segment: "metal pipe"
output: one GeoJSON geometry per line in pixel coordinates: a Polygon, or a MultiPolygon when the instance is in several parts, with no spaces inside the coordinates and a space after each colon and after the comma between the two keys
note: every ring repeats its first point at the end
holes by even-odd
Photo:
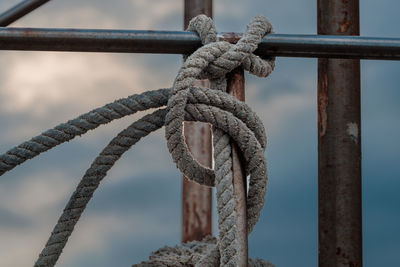
{"type": "MultiPolygon", "coordinates": [[[[54,51],[102,52],[147,53],[190,54],[202,45],[199,38],[194,32],[180,31],[108,30],[73,29],[7,28],[0,28],[0,50],[54,51]]],[[[279,34],[270,34],[264,37],[255,54],[263,56],[269,56],[329,58],[352,58],[396,60],[400,60],[400,38],[385,38],[350,36],[279,34]]],[[[241,33],[219,33],[219,39],[234,43],[240,38],[241,33]]]]}
{"type": "MultiPolygon", "coordinates": [[[[183,176],[182,189],[182,242],[186,242],[196,240],[201,240],[206,236],[212,234],[212,188],[201,185],[191,181],[183,176]]],[[[212,168],[212,138],[211,129],[208,124],[199,122],[184,122],[184,132],[187,145],[190,151],[196,160],[203,165],[212,168]]],[[[194,17],[200,14],[205,14],[212,17],[212,0],[184,0],[184,29],[188,26],[189,21],[194,17]]],[[[209,87],[209,80],[197,81],[197,85],[209,87]]],[[[191,51],[186,52],[190,53],[191,51]]]]}
{"type": "Polygon", "coordinates": [[[0,27],[4,27],[9,25],[17,20],[22,17],[34,10],[51,0],[25,0],[9,9],[0,15],[0,27]]]}
{"type": "MultiPolygon", "coordinates": [[[[318,59],[318,126],[319,138],[318,143],[319,177],[318,182],[319,200],[319,267],[342,267],[347,266],[362,267],[362,239],[361,170],[361,122],[360,91],[360,60],[338,59],[318,59]]],[[[359,1],[327,0],[318,0],[318,34],[359,35],[359,1]]],[[[384,47],[387,42],[383,41],[380,45],[376,43],[376,47],[384,47]]],[[[381,52],[385,55],[390,49],[385,48],[381,52]]],[[[363,41],[360,37],[345,37],[363,41]]]]}
{"type": "MultiPolygon", "coordinates": [[[[243,267],[248,267],[248,243],[247,220],[247,209],[246,205],[247,201],[247,182],[243,158],[240,151],[235,143],[231,141],[232,151],[232,167],[233,177],[234,193],[236,205],[235,209],[237,217],[236,223],[238,247],[238,260],[237,265],[243,267]]],[[[239,67],[227,74],[227,92],[231,94],[241,101],[245,102],[245,83],[244,68],[239,67]]]]}

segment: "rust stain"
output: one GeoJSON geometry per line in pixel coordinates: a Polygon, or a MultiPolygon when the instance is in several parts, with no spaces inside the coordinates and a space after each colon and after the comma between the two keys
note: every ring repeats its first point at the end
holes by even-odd
{"type": "Polygon", "coordinates": [[[322,82],[321,90],[318,96],[318,126],[320,130],[320,132],[319,136],[322,137],[326,134],[327,126],[327,118],[328,120],[327,112],[328,102],[329,102],[327,89],[328,87],[328,77],[326,73],[325,73],[321,82],[322,82]]]}
{"type": "Polygon", "coordinates": [[[225,33],[221,33],[217,38],[218,41],[225,41],[234,44],[236,44],[242,36],[242,34],[238,34],[233,32],[227,32],[225,33]]]}
{"type": "Polygon", "coordinates": [[[186,242],[196,240],[201,240],[206,236],[212,234],[211,211],[211,196],[212,192],[210,188],[207,188],[199,184],[193,182],[184,177],[183,182],[183,194],[184,198],[182,200],[183,206],[182,227],[182,242],[186,242]]]}
{"type": "Polygon", "coordinates": [[[345,11],[343,12],[344,16],[343,20],[339,22],[339,27],[337,31],[339,33],[344,33],[348,32],[349,29],[352,24],[350,20],[349,19],[348,13],[349,12],[345,11]]]}
{"type": "Polygon", "coordinates": [[[33,32],[31,31],[33,30],[27,29],[26,29],[22,31],[22,35],[25,37],[29,37],[34,36],[33,32]]]}
{"type": "MultiPolygon", "coordinates": [[[[185,242],[193,240],[200,240],[204,237],[212,234],[212,191],[210,187],[203,186],[191,181],[184,177],[183,181],[182,200],[185,206],[186,204],[189,209],[182,209],[182,216],[183,221],[182,230],[182,241],[185,242]]],[[[209,167],[212,165],[212,144],[209,126],[207,125],[198,126],[198,123],[193,123],[190,127],[190,134],[187,138],[191,144],[188,145],[191,152],[199,163],[209,167]]],[[[200,1],[184,0],[184,24],[186,28],[191,18],[196,16],[202,14],[212,17],[212,0],[206,0],[200,1]]],[[[202,86],[209,87],[209,81],[197,81],[193,86],[202,86]]]]}
{"type": "MultiPolygon", "coordinates": [[[[193,212],[193,213],[195,220],[193,221],[194,227],[197,227],[199,229],[203,229],[203,226],[201,218],[199,214],[199,207],[197,207],[196,203],[194,203],[193,212]]],[[[201,236],[202,235],[201,231],[200,233],[197,233],[201,236]]]]}
{"type": "Polygon", "coordinates": [[[204,127],[202,127],[200,131],[203,136],[205,133],[206,133],[204,127]]]}
{"type": "Polygon", "coordinates": [[[241,101],[245,101],[245,94],[244,85],[245,83],[243,71],[241,68],[236,68],[231,72],[227,74],[227,83],[228,93],[236,97],[237,99],[241,101]]]}
{"type": "Polygon", "coordinates": [[[346,254],[345,254],[344,250],[343,250],[339,247],[337,247],[336,251],[336,255],[340,257],[345,260],[345,265],[348,265],[350,267],[358,267],[361,266],[357,263],[351,260],[350,261],[350,256],[346,254]]]}

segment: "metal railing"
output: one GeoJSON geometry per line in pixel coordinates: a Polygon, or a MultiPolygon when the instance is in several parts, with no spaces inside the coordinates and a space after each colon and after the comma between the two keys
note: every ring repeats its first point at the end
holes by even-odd
{"type": "MultiPolygon", "coordinates": [[[[385,38],[350,36],[359,34],[359,1],[318,0],[318,35],[270,34],[264,37],[256,53],[262,56],[302,57],[323,58],[319,60],[318,120],[319,142],[319,266],[344,266],[339,264],[345,259],[350,266],[362,266],[361,221],[361,135],[359,67],[359,60],[348,59],[373,59],[400,60],[400,38],[385,38]],[[351,122],[358,128],[356,144],[338,144],[340,140],[354,141],[354,136],[346,136],[346,128],[351,122]],[[331,157],[332,153],[349,161],[345,164],[340,164],[331,157]],[[353,99],[354,104],[345,106],[343,99],[353,99]],[[339,19],[345,15],[346,24],[339,19]],[[347,215],[335,216],[341,211],[347,215]],[[339,242],[345,243],[345,247],[339,247],[339,242]],[[330,98],[334,98],[334,104],[330,103],[330,98]],[[330,233],[325,232],[328,226],[330,233]],[[352,118],[343,114],[351,114],[352,118]],[[326,123],[333,120],[334,124],[326,123]]],[[[201,46],[200,38],[192,32],[180,31],[99,30],[65,29],[3,28],[50,0],[27,0],[0,15],[0,50],[101,52],[189,54],[201,46]]],[[[212,11],[211,6],[213,0],[203,1],[185,0],[185,19],[192,17],[202,10],[208,10],[211,17],[212,11]]],[[[241,33],[219,33],[218,39],[234,43],[241,37],[241,33]]],[[[244,87],[240,85],[240,92],[244,94],[244,87]]],[[[243,77],[239,70],[238,78],[243,77]]]]}
{"type": "MultiPolygon", "coordinates": [[[[190,54],[202,45],[200,39],[195,33],[186,31],[161,31],[78,29],[17,28],[0,28],[0,50],[49,51],[99,52],[138,53],[190,54]]],[[[270,34],[264,37],[255,53],[262,56],[271,56],[325,58],[350,58],[400,60],[400,38],[384,38],[351,36],[317,35],[270,34]]],[[[221,33],[217,35],[219,40],[234,43],[241,37],[242,33],[221,33]]]]}
{"type": "Polygon", "coordinates": [[[0,27],[4,27],[9,25],[17,20],[22,17],[46,3],[50,1],[51,0],[25,0],[16,5],[0,15],[0,27]]]}

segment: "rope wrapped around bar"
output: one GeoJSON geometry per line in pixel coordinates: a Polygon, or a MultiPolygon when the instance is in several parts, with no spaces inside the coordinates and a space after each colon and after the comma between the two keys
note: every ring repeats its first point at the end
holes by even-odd
{"type": "MultiPolygon", "coordinates": [[[[235,45],[225,42],[216,42],[216,31],[212,19],[200,14],[189,23],[189,30],[197,31],[204,45],[186,59],[177,76],[172,89],[161,89],[121,99],[85,114],[75,119],[59,125],[0,155],[0,175],[49,149],[110,121],[150,108],[157,108],[167,105],[167,109],[160,109],[138,120],[116,136],[98,156],[87,171],[76,189],[53,230],[45,247],[40,254],[35,266],[54,266],[75,226],[89,201],[107,172],[124,153],[143,137],[165,125],[165,133],[169,150],[177,166],[185,176],[199,183],[217,188],[218,218],[220,236],[218,242],[209,238],[201,242],[193,242],[190,248],[203,251],[195,257],[185,257],[184,251],[188,251],[188,245],[174,248],[165,248],[153,254],[149,261],[135,266],[237,266],[236,217],[232,178],[232,160],[230,138],[236,142],[245,159],[246,173],[250,175],[249,191],[247,201],[248,233],[250,233],[257,222],[264,204],[267,180],[266,165],[264,154],[266,143],[265,131],[260,119],[246,104],[225,93],[226,87],[225,75],[235,68],[241,65],[251,73],[261,77],[269,76],[274,67],[274,58],[262,59],[252,54],[264,35],[272,32],[272,26],[264,16],[256,16],[248,26],[244,35],[235,45]],[[206,122],[213,125],[213,138],[215,166],[213,170],[200,165],[192,156],[186,146],[182,131],[184,120],[206,122]],[[211,88],[193,87],[195,79],[211,79],[211,88]]],[[[258,260],[249,260],[249,266],[273,266],[266,261],[258,260]]]]}

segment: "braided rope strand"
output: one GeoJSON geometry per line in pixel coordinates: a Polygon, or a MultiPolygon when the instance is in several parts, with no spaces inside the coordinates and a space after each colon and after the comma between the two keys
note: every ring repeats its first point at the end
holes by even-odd
{"type": "Polygon", "coordinates": [[[4,154],[0,155],[0,176],[29,159],[31,159],[48,150],[58,145],[71,140],[75,137],[84,134],[88,131],[96,128],[101,125],[106,124],[112,121],[134,113],[152,108],[156,108],[165,105],[170,95],[170,89],[161,89],[147,92],[138,95],[133,95],[127,98],[121,99],[114,102],[93,110],[65,123],[60,124],[52,129],[50,129],[35,137],[11,149],[4,154]]]}
{"type": "Polygon", "coordinates": [[[213,130],[215,166],[216,188],[218,217],[219,237],[218,245],[220,254],[220,265],[227,266],[237,266],[238,258],[237,252],[238,244],[236,238],[238,234],[236,224],[237,216],[235,208],[236,205],[234,195],[232,164],[232,150],[229,136],[222,131],[217,129],[213,130]]]}
{"type": "MultiPolygon", "coordinates": [[[[84,114],[74,119],[54,127],[35,137],[16,146],[0,156],[0,176],[11,170],[16,166],[45,152],[60,144],[70,141],[75,137],[85,134],[88,131],[96,128],[101,125],[106,124],[116,119],[133,114],[139,111],[143,111],[150,108],[158,108],[166,105],[171,94],[171,89],[158,89],[118,100],[84,114]],[[107,113],[118,115],[121,117],[113,117],[107,113]],[[124,110],[123,107],[129,107],[124,110]],[[78,129],[77,125],[81,125],[78,129]],[[117,114],[115,110],[119,111],[117,114]]],[[[247,124],[250,129],[254,131],[259,141],[265,145],[265,133],[263,127],[259,127],[262,123],[258,116],[244,103],[237,101],[232,97],[216,90],[209,90],[205,88],[190,88],[188,96],[189,103],[201,103],[218,107],[223,108],[233,113],[239,118],[247,124]]],[[[213,185],[213,180],[212,182],[207,185],[213,185]]]]}
{"type": "MultiPolygon", "coordinates": [[[[186,107],[185,120],[193,120],[211,123],[216,128],[234,139],[244,156],[248,166],[253,166],[250,170],[250,182],[249,191],[253,192],[248,199],[248,214],[253,214],[254,219],[248,221],[248,232],[250,233],[258,219],[258,217],[264,202],[264,197],[266,190],[266,177],[265,169],[266,167],[263,154],[263,149],[252,132],[246,126],[243,122],[236,118],[228,119],[229,113],[216,107],[212,107],[201,104],[188,104],[186,107]],[[258,190],[261,192],[258,197],[253,194],[258,190]],[[256,190],[250,188],[254,187],[259,188],[256,190]]],[[[226,229],[223,230],[228,238],[221,238],[217,245],[207,239],[200,242],[194,243],[194,246],[200,246],[203,254],[200,260],[196,255],[196,249],[192,250],[192,257],[187,257],[187,247],[184,245],[173,248],[166,247],[152,254],[150,261],[135,265],[135,267],[162,266],[180,266],[213,267],[221,265],[224,266],[235,266],[235,259],[231,260],[230,257],[235,256],[235,246],[230,247],[226,244],[226,250],[220,252],[219,249],[225,246],[220,243],[229,243],[229,238],[236,232],[231,230],[229,225],[233,225],[233,216],[226,216],[225,221],[230,223],[225,224],[226,229]],[[167,264],[175,261],[176,264],[167,264]],[[209,249],[204,249],[205,244],[209,249]],[[225,255],[225,259],[221,259],[225,255]]],[[[219,169],[221,176],[229,176],[230,168],[231,163],[224,164],[225,159],[229,161],[231,152],[225,149],[229,141],[228,139],[224,139],[225,134],[223,134],[221,139],[216,135],[215,145],[215,152],[219,159],[217,165],[223,167],[219,169]]],[[[266,261],[258,259],[255,260],[249,259],[249,266],[264,267],[272,267],[275,266],[266,261]]],[[[219,203],[227,203],[224,193],[218,193],[225,190],[217,190],[217,197],[219,203]]],[[[219,186],[229,188],[229,184],[225,186],[224,182],[231,183],[228,178],[227,181],[221,182],[219,186]]],[[[221,177],[217,173],[216,177],[221,177]]]]}
{"type": "MultiPolygon", "coordinates": [[[[166,110],[162,109],[143,117],[116,136],[95,160],[85,174],[69,201],[53,231],[35,266],[54,266],[75,226],[90,199],[109,169],[113,166],[118,159],[133,145],[143,137],[163,126],[166,110]]],[[[252,136],[252,133],[243,122],[236,122],[239,128],[232,126],[232,121],[228,122],[226,119],[229,113],[218,108],[209,106],[202,104],[189,104],[187,107],[186,120],[209,122],[215,122],[216,127],[226,130],[231,129],[226,132],[231,136],[233,132],[239,130],[240,134],[246,133],[252,136]]],[[[228,135],[224,135],[216,139],[216,151],[219,155],[219,148],[229,141],[228,135]]],[[[263,186],[256,177],[255,185],[259,187],[263,186]]],[[[241,149],[249,144],[242,142],[239,146],[241,149]]],[[[220,173],[226,172],[226,169],[221,164],[220,173]]],[[[263,149],[257,141],[259,149],[263,149]]],[[[217,166],[222,161],[218,160],[217,166]]],[[[252,140],[257,140],[253,136],[252,140]]],[[[230,231],[230,229],[225,229],[225,231],[230,231]]],[[[255,178],[251,176],[251,180],[255,178]]],[[[225,163],[224,166],[229,166],[225,163]]],[[[253,201],[249,199],[249,202],[253,201]]]]}
{"type": "Polygon", "coordinates": [[[248,172],[249,172],[250,176],[249,188],[247,202],[248,229],[248,233],[251,233],[258,219],[264,204],[264,198],[266,191],[267,177],[266,168],[266,164],[264,156],[264,150],[252,131],[239,119],[233,116],[228,112],[213,106],[207,106],[203,104],[187,104],[186,109],[188,115],[184,116],[186,120],[194,120],[209,123],[220,129],[230,136],[237,144],[244,157],[248,172]]]}
{"type": "MultiPolygon", "coordinates": [[[[195,51],[183,64],[174,82],[173,94],[170,98],[167,105],[169,110],[166,119],[165,132],[168,148],[177,166],[185,176],[190,178],[192,173],[196,173],[194,181],[207,184],[214,180],[214,172],[210,169],[200,165],[197,161],[194,160],[185,144],[183,133],[184,110],[187,100],[188,90],[196,79],[207,77],[209,78],[224,77],[224,75],[240,65],[256,49],[258,44],[263,36],[271,31],[272,27],[266,18],[262,16],[257,16],[249,25],[242,39],[235,45],[225,42],[215,42],[207,44],[195,51]],[[207,73],[205,77],[200,74],[207,73]]],[[[206,40],[203,29],[209,27],[209,23],[205,23],[203,28],[202,23],[206,20],[203,14],[191,20],[189,28],[196,28],[201,35],[202,40],[206,40]]],[[[260,60],[251,64],[263,63],[263,67],[252,69],[259,70],[264,70],[264,73],[258,72],[253,73],[260,76],[267,76],[273,70],[273,65],[268,61],[260,60]]]]}
{"type": "Polygon", "coordinates": [[[102,180],[110,169],[121,156],[142,138],[146,136],[150,133],[160,128],[164,125],[164,118],[166,113],[166,109],[160,109],[140,119],[118,134],[104,149],[94,161],[86,172],[81,181],[72,195],[50,236],[46,244],[34,266],[36,267],[49,266],[54,266],[67,242],[75,226],[89,201],[102,180]]]}

